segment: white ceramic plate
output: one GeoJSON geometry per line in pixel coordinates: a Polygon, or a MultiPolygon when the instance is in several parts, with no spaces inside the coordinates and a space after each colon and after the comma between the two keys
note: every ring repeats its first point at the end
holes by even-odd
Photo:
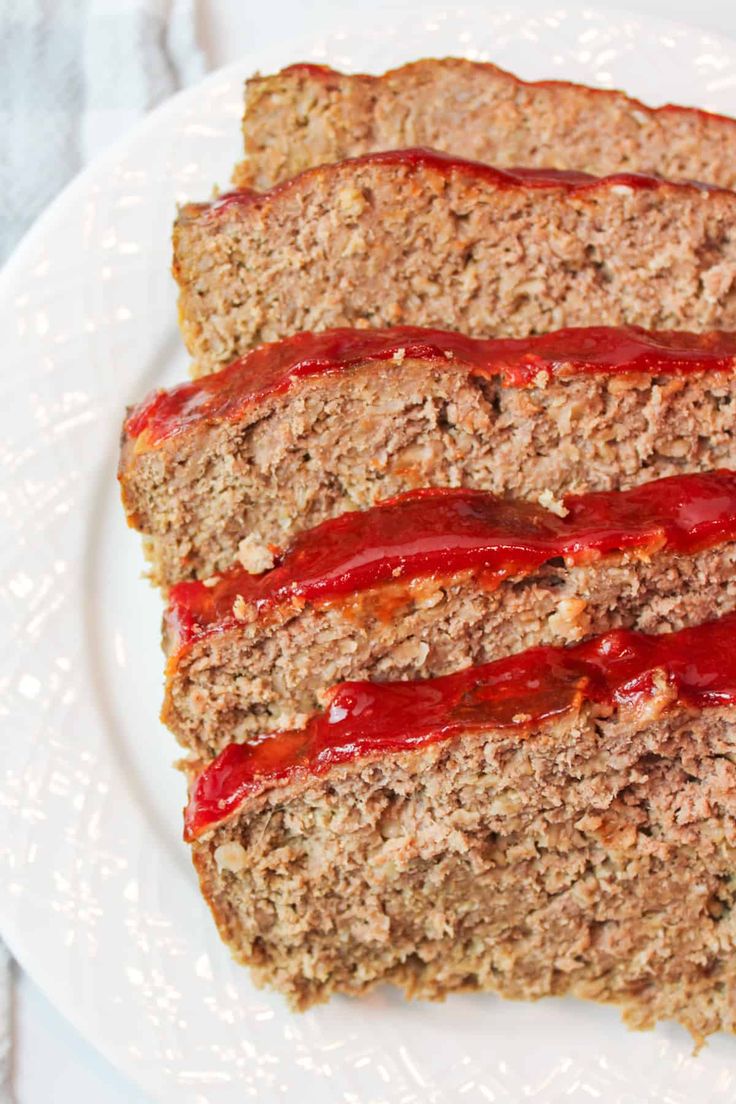
{"type": "Polygon", "coordinates": [[[603,1100],[620,1104],[732,1101],[736,1092],[736,1042],[720,1036],[696,1059],[686,1034],[672,1026],[647,1036],[627,1034],[614,1011],[559,1000],[533,1005],[508,1004],[490,997],[456,997],[440,1005],[410,1005],[388,990],[360,1002],[340,1000],[300,1017],[288,1013],[279,997],[255,991],[246,973],[232,966],[198,895],[180,832],[183,780],[170,767],[176,747],[156,719],[161,691],[158,597],[139,578],[142,561],[137,539],[123,523],[114,477],[118,434],[124,406],[155,385],[184,378],[186,361],[177,336],[168,235],[176,201],[207,196],[214,181],[225,183],[238,153],[242,78],[259,67],[264,72],[304,58],[375,72],[416,56],[453,54],[493,60],[530,78],[554,76],[623,87],[651,102],[684,101],[736,115],[736,44],[694,30],[622,13],[559,8],[532,16],[511,10],[421,6],[372,28],[345,24],[323,39],[302,41],[245,59],[177,97],[149,117],[123,144],[79,177],[37,224],[4,272],[0,286],[0,329],[5,344],[0,401],[1,632],[0,903],[3,932],[22,964],[83,1033],[159,1102],[195,1104],[294,1099],[331,1104],[603,1100]]]}

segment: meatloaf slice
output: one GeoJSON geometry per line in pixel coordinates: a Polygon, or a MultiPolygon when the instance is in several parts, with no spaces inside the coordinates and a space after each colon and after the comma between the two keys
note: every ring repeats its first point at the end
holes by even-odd
{"type": "Polygon", "coordinates": [[[312,169],[266,193],[236,192],[208,204],[190,204],[181,209],[174,231],[174,272],[180,287],[180,322],[198,373],[212,371],[257,344],[303,330],[323,330],[330,327],[410,324],[462,330],[473,336],[522,336],[563,326],[636,324],[656,328],[736,328],[736,193],[644,176],[622,175],[598,179],[585,174],[532,170],[505,171],[419,149],[378,154],[312,169]]]}
{"type": "Polygon", "coordinates": [[[386,980],[403,988],[408,996],[438,998],[456,990],[490,990],[515,999],[567,994],[618,1004],[632,1027],[650,1027],[656,1020],[677,1019],[697,1037],[736,1027],[736,767],[736,616],[718,621],[654,638],[619,629],[569,649],[541,648],[437,680],[390,683],[345,682],[334,690],[326,713],[314,716],[307,728],[253,744],[231,745],[193,781],[185,823],[201,885],[225,941],[237,959],[252,968],[256,983],[275,986],[300,1010],[339,992],[357,995],[386,980]]]}
{"type": "Polygon", "coordinates": [[[412,492],[362,513],[350,513],[301,535],[273,569],[255,576],[238,566],[210,584],[187,581],[172,588],[165,620],[165,644],[169,653],[163,718],[183,745],[203,759],[266,731],[301,727],[336,682],[354,678],[389,679],[438,676],[539,644],[563,644],[618,626],[655,631],[681,628],[736,608],[736,473],[724,471],[661,480],[626,491],[566,497],[557,514],[533,505],[502,500],[479,491],[442,489],[412,492]]]}
{"type": "Polygon", "coordinates": [[[297,531],[412,488],[427,486],[465,486],[521,497],[618,488],[660,476],[719,467],[736,468],[734,421],[736,334],[658,333],[600,328],[562,332],[521,340],[476,341],[448,332],[401,328],[387,331],[339,331],[320,335],[304,334],[258,350],[219,373],[151,396],[126,420],[119,472],[129,522],[145,535],[155,579],[162,584],[214,574],[232,565],[242,542],[283,546],[297,531]]]}
{"type": "Polygon", "coordinates": [[[674,106],[652,109],[618,91],[600,90],[558,81],[526,82],[493,65],[454,58],[421,60],[377,76],[343,74],[323,66],[298,64],[272,75],[254,77],[247,82],[243,131],[246,159],[234,175],[238,185],[264,189],[315,165],[373,152],[419,145],[496,164],[570,168],[601,174],[624,170],[703,180],[728,187],[736,187],[736,121],[694,109],[674,106]]]}

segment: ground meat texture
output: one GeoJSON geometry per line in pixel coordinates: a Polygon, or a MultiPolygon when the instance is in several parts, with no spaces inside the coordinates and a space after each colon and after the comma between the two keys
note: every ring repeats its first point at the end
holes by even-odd
{"type": "Polygon", "coordinates": [[[263,733],[301,727],[324,703],[327,690],[339,681],[357,679],[390,680],[440,676],[542,644],[568,644],[618,626],[656,632],[682,629],[736,607],[736,544],[729,542],[694,554],[660,553],[611,557],[583,566],[548,565],[530,575],[509,578],[497,590],[488,590],[478,573],[467,571],[450,578],[418,578],[411,584],[390,584],[350,595],[338,602],[282,604],[275,617],[263,618],[243,607],[243,621],[180,648],[173,635],[164,634],[170,651],[162,718],[183,746],[203,760],[217,754],[230,743],[245,741],[263,733]]]}
{"type": "Polygon", "coordinates": [[[414,150],[374,155],[311,170],[265,194],[237,193],[208,205],[185,205],[174,228],[174,274],[180,287],[179,310],[183,336],[199,374],[217,369],[257,344],[301,330],[410,324],[462,330],[472,336],[522,336],[566,326],[634,324],[658,329],[736,329],[736,193],[641,177],[588,178],[503,173],[485,166],[414,150]]]}
{"type": "Polygon", "coordinates": [[[445,361],[405,358],[354,365],[349,372],[302,378],[288,392],[247,407],[236,421],[195,421],[153,449],[129,435],[124,443],[119,473],[129,522],[144,534],[154,580],[164,586],[185,578],[207,578],[234,563],[242,540],[252,534],[264,545],[284,546],[295,533],[352,509],[360,509],[410,488],[426,486],[470,486],[500,494],[536,498],[546,493],[617,489],[662,476],[736,465],[733,408],[736,386],[733,371],[671,376],[585,374],[529,388],[505,387],[501,381],[462,373],[445,361]]]}
{"type": "Polygon", "coordinates": [[[246,800],[234,817],[193,841],[194,864],[221,934],[236,959],[250,967],[256,984],[274,986],[300,1011],[339,992],[358,996],[382,981],[396,984],[410,997],[437,999],[455,991],[486,990],[517,1000],[564,994],[619,1005],[629,1026],[648,1029],[658,1020],[677,1019],[699,1040],[711,1032],[735,1029],[736,969],[734,906],[736,895],[736,714],[733,709],[668,709],[653,702],[648,717],[588,706],[526,732],[480,729],[423,749],[335,767],[321,777],[301,779],[246,800]]]}
{"type": "Polygon", "coordinates": [[[235,171],[238,185],[265,189],[315,165],[376,151],[419,145],[506,166],[522,165],[581,169],[598,175],[624,170],[701,180],[733,188],[736,183],[736,121],[692,109],[671,106],[654,110],[616,91],[602,91],[557,81],[527,83],[493,65],[459,59],[429,59],[402,66],[379,77],[342,74],[321,66],[295,65],[274,75],[257,76],[247,81],[243,131],[246,159],[235,171]]]}

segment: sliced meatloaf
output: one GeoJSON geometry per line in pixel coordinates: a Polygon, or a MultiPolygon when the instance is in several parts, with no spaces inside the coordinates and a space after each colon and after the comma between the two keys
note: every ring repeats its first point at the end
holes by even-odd
{"type": "Polygon", "coordinates": [[[181,209],[174,231],[174,272],[180,287],[180,318],[185,341],[200,373],[215,370],[260,342],[278,339],[294,332],[341,326],[424,325],[461,330],[473,336],[522,336],[563,326],[635,324],[655,328],[736,328],[736,192],[627,174],[596,179],[585,174],[532,170],[505,171],[423,150],[404,149],[312,169],[266,193],[236,192],[208,204],[190,204],[181,209]]]}
{"type": "Polygon", "coordinates": [[[412,492],[361,513],[348,513],[301,535],[273,569],[253,576],[240,566],[209,582],[184,582],[172,588],[164,624],[168,664],[163,718],[183,745],[203,759],[264,732],[301,727],[336,682],[354,678],[389,679],[438,676],[540,644],[565,644],[617,626],[654,631],[683,628],[736,607],[736,472],[725,471],[660,480],[627,491],[565,497],[555,513],[538,506],[499,499],[480,491],[439,489],[412,492]]]}
{"type": "Polygon", "coordinates": [[[387,331],[339,331],[320,335],[304,334],[258,350],[219,373],[154,395],[130,413],[125,425],[119,477],[129,522],[145,535],[155,580],[165,585],[187,578],[205,578],[232,565],[239,552],[252,559],[258,544],[284,546],[298,530],[413,488],[427,486],[466,486],[519,497],[613,489],[660,476],[719,467],[736,467],[734,425],[736,334],[699,335],[599,328],[555,333],[523,340],[476,341],[448,332],[401,328],[387,331]]]}
{"type": "Polygon", "coordinates": [[[243,131],[246,159],[234,176],[239,185],[265,189],[310,167],[376,151],[420,145],[505,166],[522,165],[580,169],[599,175],[624,170],[703,180],[728,187],[736,186],[736,121],[694,109],[674,106],[652,109],[618,91],[599,90],[560,81],[525,82],[491,64],[448,58],[420,60],[378,76],[343,74],[322,66],[299,63],[274,75],[256,76],[247,82],[243,131]]]}
{"type": "Polygon", "coordinates": [[[256,983],[273,985],[299,1010],[339,993],[361,994],[379,982],[393,982],[413,997],[439,998],[456,990],[490,990],[515,999],[567,994],[620,1005],[630,1026],[648,1027],[660,1019],[678,1019],[697,1037],[736,1027],[736,766],[736,616],[654,638],[619,629],[568,649],[540,648],[437,680],[390,683],[347,682],[334,689],[326,712],[314,717],[305,730],[282,733],[259,744],[231,745],[193,781],[185,825],[203,890],[223,938],[236,958],[252,968],[256,983]]]}

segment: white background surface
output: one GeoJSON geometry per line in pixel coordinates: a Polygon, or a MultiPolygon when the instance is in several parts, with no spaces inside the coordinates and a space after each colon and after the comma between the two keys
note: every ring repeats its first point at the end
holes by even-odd
{"type": "MultiPolygon", "coordinates": [[[[16,989],[16,1096],[18,1104],[120,1104],[124,1101],[145,1103],[145,1098],[90,1048],[52,1007],[29,980],[22,975],[16,989]]],[[[243,53],[338,22],[348,8],[364,11],[366,21],[377,21],[401,7],[400,0],[369,5],[363,0],[201,0],[198,6],[199,34],[211,69],[235,60],[243,53]]],[[[736,38],[736,0],[702,0],[697,6],[690,0],[634,0],[627,6],[641,13],[687,21],[736,38]]],[[[688,89],[683,86],[681,100],[688,102],[688,89]]],[[[533,2],[518,5],[534,10],[533,2]]]]}

